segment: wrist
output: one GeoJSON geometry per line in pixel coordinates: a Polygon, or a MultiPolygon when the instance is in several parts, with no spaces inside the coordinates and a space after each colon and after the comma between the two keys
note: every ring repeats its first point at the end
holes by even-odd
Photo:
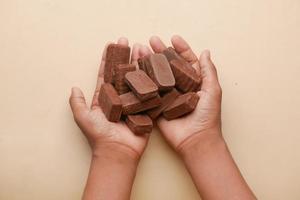
{"type": "Polygon", "coordinates": [[[102,160],[106,163],[110,165],[112,164],[121,165],[126,165],[137,166],[140,159],[140,155],[130,147],[126,145],[115,142],[102,142],[104,143],[95,144],[92,151],[92,156],[93,160],[102,160]]]}
{"type": "Polygon", "coordinates": [[[221,130],[219,129],[209,129],[211,130],[207,130],[196,133],[192,135],[186,139],[178,146],[177,150],[180,155],[184,159],[189,156],[195,154],[205,154],[217,148],[224,146],[226,146],[226,144],[222,136],[221,130]]]}
{"type": "Polygon", "coordinates": [[[130,195],[133,183],[136,173],[138,162],[139,160],[136,155],[129,147],[115,143],[102,143],[101,144],[93,145],[92,159],[88,178],[85,190],[83,196],[83,200],[96,199],[108,199],[112,200],[123,199],[130,199],[130,195]]]}
{"type": "Polygon", "coordinates": [[[186,167],[203,199],[256,199],[252,192],[240,173],[221,134],[214,131],[209,134],[198,134],[188,142],[187,142],[182,150],[183,160],[186,167]]]}

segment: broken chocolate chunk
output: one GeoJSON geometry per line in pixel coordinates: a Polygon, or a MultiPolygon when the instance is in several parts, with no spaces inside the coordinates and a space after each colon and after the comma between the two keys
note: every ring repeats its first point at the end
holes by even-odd
{"type": "Polygon", "coordinates": [[[125,75],[127,72],[134,71],[136,70],[136,66],[132,64],[118,64],[114,69],[114,82],[115,88],[120,96],[120,94],[122,94],[126,93],[130,91],[130,89],[125,81],[125,75]]]}
{"type": "Polygon", "coordinates": [[[128,85],[134,93],[141,101],[145,101],[154,97],[158,95],[158,88],[154,82],[151,79],[144,71],[140,70],[135,70],[137,71],[128,72],[126,73],[125,78],[126,81],[128,85]]]}
{"type": "Polygon", "coordinates": [[[160,92],[170,91],[175,85],[175,79],[167,58],[162,54],[153,54],[148,57],[150,58],[145,58],[144,65],[144,66],[146,72],[149,76],[156,84],[160,92]]]}
{"type": "Polygon", "coordinates": [[[130,130],[134,133],[138,135],[149,133],[151,133],[153,126],[153,125],[152,121],[150,117],[144,114],[140,114],[136,115],[128,115],[126,119],[126,123],[130,130]]]}
{"type": "Polygon", "coordinates": [[[170,61],[171,68],[173,72],[176,82],[176,88],[183,92],[188,92],[197,91],[200,86],[201,82],[201,78],[197,75],[196,71],[190,64],[185,61],[183,61],[176,59],[174,59],[170,61]]]}
{"type": "Polygon", "coordinates": [[[147,114],[153,119],[154,119],[158,118],[163,111],[172,103],[176,100],[175,99],[181,94],[175,89],[173,89],[173,90],[165,94],[161,99],[161,105],[156,108],[152,109],[147,111],[147,114]]]}
{"type": "Polygon", "coordinates": [[[182,57],[176,52],[174,48],[170,47],[169,47],[162,52],[166,57],[169,62],[174,59],[185,61],[183,57],[182,57]]]}
{"type": "Polygon", "coordinates": [[[180,117],[193,111],[196,107],[199,100],[199,96],[194,92],[188,92],[188,93],[178,96],[173,103],[168,106],[163,112],[164,117],[168,120],[171,120],[180,117]]]}
{"type": "Polygon", "coordinates": [[[142,102],[132,93],[134,92],[130,92],[120,95],[120,98],[122,103],[123,111],[123,115],[133,114],[148,110],[159,106],[160,104],[161,106],[161,98],[158,96],[156,96],[148,100],[142,102]]]}
{"type": "Polygon", "coordinates": [[[113,74],[115,66],[119,64],[127,64],[129,63],[130,53],[130,47],[118,44],[109,44],[106,51],[105,65],[104,68],[104,82],[107,83],[112,83],[114,82],[113,78],[113,74]]]}
{"type": "Polygon", "coordinates": [[[108,83],[105,83],[101,85],[101,86],[98,99],[99,103],[100,106],[107,119],[112,122],[116,122],[120,120],[121,115],[122,111],[122,104],[121,100],[116,91],[112,85],[108,83]]]}

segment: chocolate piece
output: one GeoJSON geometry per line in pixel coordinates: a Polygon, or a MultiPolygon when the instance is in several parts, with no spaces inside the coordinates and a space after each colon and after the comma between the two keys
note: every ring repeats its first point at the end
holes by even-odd
{"type": "Polygon", "coordinates": [[[113,74],[115,66],[119,64],[127,64],[129,63],[130,53],[130,47],[118,44],[109,44],[106,51],[106,59],[104,69],[104,82],[109,83],[113,83],[113,74]]]}
{"type": "Polygon", "coordinates": [[[174,48],[170,47],[169,47],[162,52],[166,57],[169,62],[174,59],[181,60],[185,61],[184,60],[184,58],[179,55],[175,50],[174,48]]]}
{"type": "Polygon", "coordinates": [[[156,119],[170,104],[174,102],[176,98],[181,94],[174,88],[173,90],[165,94],[161,99],[161,105],[158,107],[147,111],[147,113],[152,119],[156,119]]]}
{"type": "Polygon", "coordinates": [[[164,111],[163,113],[164,117],[168,120],[174,119],[182,116],[193,111],[196,108],[199,98],[198,94],[193,92],[188,92],[188,93],[178,96],[173,103],[168,106],[164,111]]]}
{"type": "Polygon", "coordinates": [[[175,81],[172,70],[166,57],[162,54],[151,54],[148,59],[146,57],[144,60],[144,68],[146,68],[146,72],[149,76],[156,84],[158,87],[159,91],[168,91],[172,89],[175,85],[175,81]]]}
{"type": "Polygon", "coordinates": [[[151,79],[144,71],[140,70],[136,70],[136,71],[126,73],[125,78],[126,82],[128,85],[139,99],[142,101],[144,101],[152,98],[158,95],[158,89],[156,85],[151,79]]]}
{"type": "Polygon", "coordinates": [[[126,82],[125,81],[125,75],[126,73],[131,71],[135,71],[136,69],[135,65],[131,64],[118,64],[120,65],[116,65],[116,67],[114,69],[114,81],[115,89],[117,90],[118,94],[123,94],[129,92],[130,90],[126,82]]]}
{"type": "Polygon", "coordinates": [[[122,111],[122,104],[121,100],[116,91],[112,85],[108,83],[105,83],[101,85],[101,86],[98,99],[99,103],[100,106],[107,119],[112,122],[116,122],[120,120],[121,115],[122,111]]]}
{"type": "Polygon", "coordinates": [[[142,102],[132,93],[134,92],[130,92],[120,95],[120,98],[122,103],[123,111],[123,115],[133,114],[151,109],[159,106],[160,104],[161,106],[161,98],[158,96],[155,97],[146,101],[142,102]]]}
{"type": "Polygon", "coordinates": [[[196,90],[200,87],[201,81],[200,77],[197,75],[196,71],[188,62],[176,59],[174,59],[170,61],[171,68],[173,72],[176,82],[176,88],[183,92],[198,91],[196,90]]]}
{"type": "Polygon", "coordinates": [[[139,69],[144,71],[144,72],[148,74],[146,67],[146,63],[150,60],[148,60],[149,56],[145,56],[143,57],[138,59],[138,61],[139,69]]]}
{"type": "Polygon", "coordinates": [[[149,133],[151,133],[153,126],[153,125],[152,121],[150,117],[144,114],[141,114],[137,115],[128,115],[126,119],[126,123],[130,130],[134,133],[138,135],[149,133]]]}

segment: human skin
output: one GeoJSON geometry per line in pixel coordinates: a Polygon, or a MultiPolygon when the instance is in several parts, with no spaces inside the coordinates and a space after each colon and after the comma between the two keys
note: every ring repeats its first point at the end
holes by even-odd
{"type": "MultiPolygon", "coordinates": [[[[203,200],[204,199],[256,199],[254,195],[243,178],[232,158],[232,157],[222,136],[221,127],[221,88],[218,81],[216,69],[210,58],[210,52],[204,51],[198,59],[189,46],[180,36],[174,36],[171,41],[173,46],[179,54],[192,64],[198,74],[202,79],[202,84],[201,89],[198,93],[200,99],[195,111],[184,117],[174,120],[168,121],[161,117],[158,119],[157,124],[166,140],[182,158],[203,200]]],[[[92,103],[90,109],[87,105],[83,94],[79,88],[73,88],[70,100],[71,107],[74,115],[74,119],[86,137],[90,144],[92,149],[92,160],[89,174],[83,197],[83,199],[109,199],[113,200],[118,199],[130,199],[130,194],[136,171],[139,160],[146,146],[148,139],[148,135],[140,136],[134,135],[126,126],[123,122],[113,123],[107,121],[98,103],[98,95],[100,87],[103,82],[103,69],[105,62],[105,50],[99,70],[97,85],[92,103]]],[[[137,44],[133,46],[132,58],[132,62],[136,64],[136,60],[140,57],[152,53],[148,47],[142,46],[137,44]]],[[[150,44],[155,53],[162,52],[166,47],[158,37],[151,37],[150,44]]],[[[124,45],[128,45],[127,39],[121,38],[118,43],[124,45]]]]}
{"type": "MultiPolygon", "coordinates": [[[[201,89],[197,93],[200,99],[195,110],[190,114],[181,118],[169,121],[160,116],[157,122],[158,126],[166,140],[182,158],[193,180],[202,199],[215,200],[232,200],[236,199],[251,200],[256,198],[244,179],[241,174],[232,157],[222,136],[221,123],[221,109],[222,91],[219,83],[216,69],[210,57],[210,53],[207,49],[200,55],[199,59],[187,43],[182,37],[176,35],[171,38],[171,42],[175,50],[187,61],[194,67],[197,73],[202,79],[201,89]]],[[[159,37],[154,36],[150,38],[150,45],[154,53],[161,53],[166,47],[159,37]]],[[[140,49],[140,55],[146,55],[152,52],[145,46],[140,49]]]]}
{"type": "MultiPolygon", "coordinates": [[[[103,82],[103,76],[106,50],[104,50],[99,70],[97,83],[92,103],[90,107],[87,105],[82,91],[76,87],[72,88],[72,92],[69,100],[74,117],[74,119],[81,130],[88,140],[92,150],[92,159],[89,173],[86,185],[82,199],[87,200],[107,199],[114,200],[129,200],[131,191],[137,168],[140,158],[147,144],[149,136],[148,134],[137,136],[131,132],[124,122],[113,123],[108,121],[102,111],[98,103],[98,97],[101,85],[103,82]]],[[[140,45],[137,44],[133,46],[131,63],[136,64],[139,54],[138,55],[140,45]]],[[[123,45],[128,46],[128,40],[125,38],[120,38],[117,43],[123,45]]]]}

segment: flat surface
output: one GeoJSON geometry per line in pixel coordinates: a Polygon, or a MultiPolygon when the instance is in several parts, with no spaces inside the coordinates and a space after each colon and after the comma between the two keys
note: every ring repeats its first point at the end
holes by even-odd
{"type": "MultiPolygon", "coordinates": [[[[198,53],[205,48],[211,49],[218,71],[223,89],[223,106],[222,115],[224,136],[240,169],[260,200],[300,200],[300,80],[299,76],[300,68],[300,0],[248,0],[242,1],[234,0],[222,1],[192,0],[188,1],[170,0],[125,1],[97,0],[90,1],[52,0],[0,0],[0,89],[1,93],[0,108],[0,200],[79,200],[86,180],[90,161],[90,151],[86,141],[73,121],[68,102],[71,87],[75,85],[82,88],[89,102],[92,98],[102,49],[107,41],[114,41],[121,35],[130,37],[131,45],[134,41],[146,43],[152,34],[161,35],[164,40],[170,44],[168,39],[176,32],[187,39],[198,53]]],[[[132,195],[132,200],[195,200],[199,198],[194,186],[180,159],[176,156],[160,135],[158,131],[154,130],[148,147],[140,164],[132,195]]]]}

